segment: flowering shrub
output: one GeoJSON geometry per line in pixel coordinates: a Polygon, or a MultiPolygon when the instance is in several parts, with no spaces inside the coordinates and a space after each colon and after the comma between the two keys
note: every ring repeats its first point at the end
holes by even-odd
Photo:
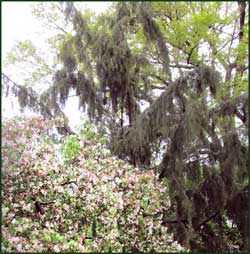
{"type": "Polygon", "coordinates": [[[2,152],[3,162],[2,167],[4,172],[11,169],[14,171],[16,166],[21,165],[24,160],[29,158],[26,156],[34,156],[32,152],[34,146],[43,138],[47,136],[53,125],[53,121],[48,121],[45,123],[42,117],[31,118],[27,118],[15,117],[15,118],[4,120],[2,126],[2,152]]]}
{"type": "Polygon", "coordinates": [[[48,130],[54,122],[46,122],[38,117],[30,119],[13,119],[3,124],[3,164],[6,172],[3,176],[3,193],[2,216],[3,251],[29,252],[48,251],[58,252],[65,251],[85,252],[130,251],[136,248],[141,251],[179,251],[183,249],[173,240],[166,227],[162,225],[162,209],[168,209],[166,186],[156,180],[156,176],[152,170],[143,172],[110,155],[109,151],[105,149],[101,138],[89,129],[87,133],[83,131],[77,136],[68,137],[58,148],[47,135],[48,130]],[[64,160],[60,160],[61,155],[64,160]]]}

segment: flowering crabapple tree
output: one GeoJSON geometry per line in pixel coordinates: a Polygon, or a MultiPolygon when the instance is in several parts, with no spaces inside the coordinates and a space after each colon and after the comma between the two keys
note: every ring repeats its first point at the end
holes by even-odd
{"type": "Polygon", "coordinates": [[[25,252],[50,251],[58,252],[63,251],[88,252],[117,251],[179,251],[184,249],[174,241],[166,226],[162,224],[163,211],[167,211],[169,207],[166,184],[157,181],[155,173],[151,170],[143,172],[112,156],[105,144],[106,140],[91,129],[90,125],[80,128],[78,135],[69,135],[57,142],[52,131],[55,121],[46,121],[40,117],[22,118],[18,117],[4,121],[2,130],[3,142],[2,152],[3,160],[3,215],[2,219],[3,251],[25,252]]]}

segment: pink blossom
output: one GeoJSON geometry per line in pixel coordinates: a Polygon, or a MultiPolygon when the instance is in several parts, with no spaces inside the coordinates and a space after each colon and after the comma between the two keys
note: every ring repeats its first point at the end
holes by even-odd
{"type": "Polygon", "coordinates": [[[42,170],[39,170],[38,173],[39,176],[44,176],[48,174],[44,171],[42,170]]]}

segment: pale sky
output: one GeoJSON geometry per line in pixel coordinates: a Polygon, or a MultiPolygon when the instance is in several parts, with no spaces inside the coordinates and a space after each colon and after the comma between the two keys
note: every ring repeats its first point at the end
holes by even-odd
{"type": "Polygon", "coordinates": [[[32,39],[32,35],[33,35],[41,29],[39,22],[33,17],[31,13],[30,2],[1,2],[2,8],[2,57],[5,58],[7,51],[9,51],[16,41],[27,39],[32,39]]]}
{"type": "MultiPolygon", "coordinates": [[[[41,33],[42,27],[39,21],[32,15],[31,10],[31,5],[36,3],[34,2],[23,2],[18,1],[18,2],[1,2],[2,8],[2,57],[5,57],[8,50],[9,51],[16,41],[27,39],[33,39],[39,36],[40,38],[43,34],[41,33]]],[[[98,14],[106,10],[113,2],[82,2],[83,6],[91,9],[97,14],[98,14]]]]}
{"type": "MultiPolygon", "coordinates": [[[[2,55],[2,67],[4,71],[4,66],[3,61],[6,56],[8,51],[14,46],[15,42],[25,40],[29,40],[33,41],[36,46],[42,47],[43,43],[40,43],[48,37],[48,34],[45,34],[43,28],[41,24],[32,14],[31,10],[31,5],[37,2],[16,2],[1,2],[2,12],[2,55]]],[[[68,102],[64,111],[69,117],[70,122],[72,126],[78,124],[80,116],[79,113],[75,113],[78,111],[78,102],[76,98],[71,98],[68,102]]],[[[11,100],[6,98],[2,98],[2,113],[4,117],[11,117],[19,113],[19,109],[18,104],[15,97],[11,103],[11,100]]],[[[97,14],[98,14],[106,10],[113,2],[82,2],[83,6],[91,9],[97,14]]],[[[26,112],[29,114],[31,112],[26,112]]]]}

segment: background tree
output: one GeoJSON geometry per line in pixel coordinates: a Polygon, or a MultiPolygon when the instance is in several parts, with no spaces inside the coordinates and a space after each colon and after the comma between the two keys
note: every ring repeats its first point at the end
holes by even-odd
{"type": "MultiPolygon", "coordinates": [[[[169,224],[177,240],[192,251],[229,251],[232,233],[238,234],[237,243],[241,245],[241,250],[247,250],[247,203],[248,197],[247,178],[247,100],[248,52],[247,48],[248,38],[248,4],[244,2],[235,3],[164,2],[144,3],[115,3],[110,10],[96,17],[91,17],[88,13],[82,13],[71,3],[64,3],[64,19],[73,26],[73,32],[63,34],[57,45],[59,66],[53,77],[53,84],[40,97],[41,103],[56,114],[65,104],[72,89],[79,98],[79,107],[88,112],[90,120],[101,126],[105,126],[110,138],[109,143],[111,150],[121,158],[125,159],[145,170],[153,165],[160,179],[166,178],[170,190],[171,208],[170,214],[166,213],[162,223],[169,224]],[[237,229],[228,228],[228,218],[237,225],[237,229]],[[175,216],[174,221],[167,218],[175,216]]],[[[33,106],[28,99],[28,95],[22,92],[22,106],[33,106]]]]}

